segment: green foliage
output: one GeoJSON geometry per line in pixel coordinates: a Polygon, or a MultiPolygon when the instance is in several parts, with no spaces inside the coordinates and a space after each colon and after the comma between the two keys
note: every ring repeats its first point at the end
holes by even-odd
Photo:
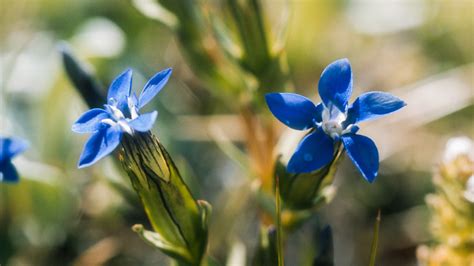
{"type": "Polygon", "coordinates": [[[316,258],[314,259],[313,266],[334,266],[334,247],[333,243],[332,230],[330,226],[326,226],[319,234],[318,251],[316,258]]]}
{"type": "Polygon", "coordinates": [[[252,266],[271,265],[278,265],[278,255],[277,235],[276,228],[272,227],[265,228],[261,227],[258,245],[252,261],[252,266]]]}
{"type": "Polygon", "coordinates": [[[79,61],[74,55],[70,49],[64,42],[60,47],[60,51],[62,56],[63,64],[65,70],[70,80],[73,84],[82,97],[91,108],[100,107],[106,102],[101,87],[93,75],[90,69],[86,67],[85,63],[79,61]]]}

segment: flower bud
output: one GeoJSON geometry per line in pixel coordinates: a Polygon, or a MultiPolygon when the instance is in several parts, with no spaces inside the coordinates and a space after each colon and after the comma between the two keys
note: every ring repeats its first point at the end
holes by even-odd
{"type": "Polygon", "coordinates": [[[329,164],[311,173],[302,173],[298,174],[288,173],[285,166],[280,160],[277,160],[275,168],[275,175],[278,175],[280,182],[280,194],[286,208],[287,207],[294,210],[304,210],[318,208],[320,205],[325,204],[332,200],[334,190],[330,187],[333,181],[336,170],[343,152],[343,148],[339,145],[336,149],[333,159],[329,164]]]}
{"type": "Polygon", "coordinates": [[[210,212],[210,205],[203,201],[196,201],[191,194],[190,190],[184,182],[170,156],[157,139],[150,132],[142,133],[137,132],[133,135],[124,135],[122,142],[122,148],[119,158],[130,179],[135,190],[139,196],[154,232],[144,230],[141,225],[135,225],[133,229],[150,244],[182,262],[194,265],[199,265],[205,252],[207,241],[207,219],[210,212]]]}

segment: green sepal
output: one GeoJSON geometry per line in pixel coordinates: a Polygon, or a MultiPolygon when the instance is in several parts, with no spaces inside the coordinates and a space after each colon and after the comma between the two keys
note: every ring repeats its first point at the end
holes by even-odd
{"type": "Polygon", "coordinates": [[[335,153],[332,161],[327,165],[322,168],[310,173],[304,173],[298,174],[288,173],[285,166],[278,157],[275,167],[275,175],[278,175],[280,182],[280,191],[281,197],[286,207],[295,210],[299,210],[316,209],[322,205],[329,202],[332,198],[331,193],[327,193],[329,187],[332,183],[343,152],[342,145],[337,144],[335,153]]]}
{"type": "Polygon", "coordinates": [[[177,256],[186,254],[179,259],[191,265],[199,265],[204,255],[207,244],[207,222],[211,206],[203,201],[196,201],[182,178],[171,157],[155,136],[148,132],[144,133],[136,132],[132,135],[124,135],[122,142],[122,147],[119,158],[131,181],[132,185],[139,197],[155,233],[159,235],[161,243],[165,243],[167,247],[172,247],[180,252],[173,253],[177,256]],[[186,249],[187,253],[181,252],[186,249]]]}
{"type": "Polygon", "coordinates": [[[178,260],[184,260],[185,263],[192,260],[192,256],[187,249],[174,245],[170,243],[158,233],[144,229],[143,225],[139,224],[135,224],[131,229],[138,234],[145,242],[154,247],[158,249],[164,253],[178,260]]]}

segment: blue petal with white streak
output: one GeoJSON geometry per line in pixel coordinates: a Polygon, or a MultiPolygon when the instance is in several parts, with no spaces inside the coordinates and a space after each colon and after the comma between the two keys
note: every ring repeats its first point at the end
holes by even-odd
{"type": "Polygon", "coordinates": [[[85,145],[79,161],[78,167],[83,168],[91,165],[111,153],[119,144],[123,133],[118,125],[112,127],[104,128],[98,131],[91,136],[85,145]]]}
{"type": "Polygon", "coordinates": [[[335,61],[326,67],[322,73],[319,82],[318,86],[319,94],[325,106],[329,108],[332,105],[336,106],[342,113],[346,111],[348,101],[352,93],[352,73],[351,66],[349,60],[344,58],[335,61]]]}
{"type": "Polygon", "coordinates": [[[158,113],[157,111],[153,111],[153,112],[142,114],[137,118],[129,122],[129,125],[135,130],[141,132],[145,132],[151,130],[155,121],[157,117],[158,113]]]}
{"type": "Polygon", "coordinates": [[[74,123],[72,127],[72,131],[78,133],[91,133],[96,131],[100,129],[102,126],[101,122],[103,119],[110,118],[110,116],[108,112],[103,109],[98,108],[94,108],[86,112],[74,123]]]}
{"type": "Polygon", "coordinates": [[[117,104],[121,109],[127,106],[127,98],[130,96],[132,83],[132,73],[133,73],[131,69],[127,69],[116,78],[112,82],[109,88],[107,96],[108,105],[117,104]]]}
{"type": "Polygon", "coordinates": [[[368,92],[363,94],[357,98],[348,111],[348,120],[351,123],[356,123],[380,117],[394,112],[407,105],[405,102],[389,93],[374,91],[372,92],[368,92]]]}
{"type": "Polygon", "coordinates": [[[158,73],[151,78],[144,87],[140,95],[139,99],[139,103],[138,107],[141,108],[151,101],[162,89],[165,86],[169,79],[172,73],[172,69],[168,68],[158,73]]]}

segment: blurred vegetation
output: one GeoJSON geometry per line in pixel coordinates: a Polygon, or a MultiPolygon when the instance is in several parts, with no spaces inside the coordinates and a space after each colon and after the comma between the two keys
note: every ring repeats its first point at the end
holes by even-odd
{"type": "MultiPolygon", "coordinates": [[[[432,181],[436,186],[436,193],[430,194],[426,197],[426,201],[431,211],[430,231],[434,238],[434,244],[430,247],[425,245],[421,246],[417,249],[417,254],[420,264],[428,266],[447,265],[472,265],[474,262],[474,255],[472,251],[474,247],[474,202],[472,185],[468,185],[468,182],[473,182],[474,159],[468,154],[461,152],[446,160],[440,166],[432,181]],[[467,181],[472,177],[472,181],[467,181]]],[[[466,143],[465,145],[470,144],[470,149],[472,149],[472,144],[466,143]]]]}
{"type": "Polygon", "coordinates": [[[324,66],[336,58],[349,57],[354,70],[356,95],[368,90],[390,91],[409,103],[405,111],[384,122],[375,122],[364,130],[377,141],[383,159],[378,179],[374,184],[366,184],[346,160],[342,160],[335,181],[337,193],[333,201],[288,238],[285,258],[288,265],[311,265],[320,248],[319,229],[323,224],[331,224],[336,265],[367,265],[376,213],[381,208],[382,218],[380,228],[377,261],[379,265],[414,265],[416,246],[432,239],[427,231],[428,211],[424,201],[425,195],[434,190],[431,180],[432,165],[439,161],[445,141],[452,136],[463,135],[474,136],[473,117],[473,40],[472,3],[468,1],[441,1],[429,0],[380,2],[355,0],[339,1],[160,1],[169,13],[159,15],[167,21],[153,19],[139,11],[136,4],[154,1],[34,0],[1,0],[2,12],[0,19],[1,66],[0,131],[1,135],[16,135],[29,139],[33,147],[15,162],[23,179],[18,185],[0,184],[0,265],[161,265],[169,262],[166,257],[141,241],[130,228],[137,223],[149,225],[135,195],[124,193],[132,186],[110,158],[84,171],[75,168],[84,140],[70,131],[71,124],[87,107],[66,77],[57,47],[61,41],[67,41],[78,57],[89,63],[102,89],[123,69],[131,67],[135,70],[134,87],[140,88],[152,74],[166,67],[174,67],[174,73],[168,85],[151,105],[161,113],[154,130],[174,158],[195,197],[205,199],[213,205],[209,241],[209,254],[222,264],[251,263],[258,243],[272,234],[260,228],[261,211],[254,193],[256,185],[251,175],[270,175],[272,163],[266,163],[278,153],[288,156],[294,147],[285,140],[299,139],[293,132],[287,131],[262,108],[262,95],[269,91],[293,90],[315,99],[317,81],[324,66]],[[260,2],[264,34],[253,29],[256,6],[244,6],[244,2],[260,2]],[[275,133],[268,142],[248,143],[248,134],[268,130],[275,133]],[[260,160],[248,173],[243,166],[248,161],[236,159],[243,151],[260,160]],[[191,21],[179,28],[171,15],[191,21]],[[255,38],[265,38],[266,47],[254,46],[255,38]],[[255,112],[263,114],[256,120],[244,120],[255,112]],[[252,131],[252,125],[263,125],[261,129],[252,131]]]}

